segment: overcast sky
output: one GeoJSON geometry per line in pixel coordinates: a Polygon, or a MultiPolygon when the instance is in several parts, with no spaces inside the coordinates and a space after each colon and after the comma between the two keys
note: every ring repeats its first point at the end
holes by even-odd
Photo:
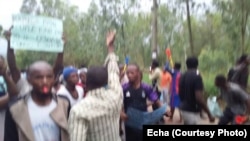
{"type": "MultiPolygon", "coordinates": [[[[8,29],[11,25],[12,20],[11,19],[11,15],[14,14],[19,13],[20,8],[23,0],[0,0],[0,25],[2,25],[4,29],[8,29]]],[[[87,11],[90,4],[92,0],[68,0],[74,5],[78,5],[80,10],[84,12],[86,12],[87,11]]],[[[140,0],[141,6],[141,10],[146,11],[150,11],[152,4],[152,0],[140,0]]],[[[211,3],[211,0],[196,0],[194,1],[201,2],[211,3]]],[[[161,2],[166,1],[168,0],[161,0],[161,2]]]]}
{"type": "MultiPolygon", "coordinates": [[[[14,14],[19,13],[20,8],[23,0],[11,0],[11,3],[10,0],[0,0],[0,25],[2,25],[4,29],[8,29],[10,27],[11,23],[11,15],[14,14]]],[[[86,12],[87,11],[90,4],[92,0],[69,0],[71,4],[76,5],[78,5],[80,10],[84,12],[86,12]]],[[[143,9],[141,10],[150,10],[151,4],[152,6],[151,1],[153,0],[140,0],[143,2],[141,2],[143,9]]]]}

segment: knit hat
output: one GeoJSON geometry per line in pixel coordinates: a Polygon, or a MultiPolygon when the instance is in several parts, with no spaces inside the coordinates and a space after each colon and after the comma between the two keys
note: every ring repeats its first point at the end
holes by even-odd
{"type": "Polygon", "coordinates": [[[64,80],[67,80],[70,74],[76,72],[76,74],[78,70],[72,66],[70,66],[65,68],[64,68],[63,72],[63,76],[64,80]]]}

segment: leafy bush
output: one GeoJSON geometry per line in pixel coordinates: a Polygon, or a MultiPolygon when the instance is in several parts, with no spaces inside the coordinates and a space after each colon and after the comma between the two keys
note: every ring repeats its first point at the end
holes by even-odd
{"type": "Polygon", "coordinates": [[[149,78],[149,73],[145,72],[143,72],[143,81],[142,79],[143,82],[148,84],[151,85],[152,83],[150,79],[149,78]]]}
{"type": "Polygon", "coordinates": [[[211,73],[209,74],[204,74],[202,75],[203,79],[204,86],[205,92],[205,97],[216,96],[220,93],[219,92],[217,88],[216,88],[214,84],[215,74],[211,74],[211,73]]]}
{"type": "Polygon", "coordinates": [[[216,51],[209,49],[202,49],[201,54],[199,56],[199,68],[203,73],[216,74],[223,73],[221,74],[226,74],[228,70],[231,66],[231,64],[229,60],[229,56],[227,51],[221,50],[216,50],[216,51]]]}
{"type": "Polygon", "coordinates": [[[231,66],[231,64],[229,61],[229,56],[227,51],[219,50],[217,50],[215,51],[208,48],[209,49],[202,49],[201,53],[199,56],[199,68],[202,74],[205,89],[205,93],[206,97],[219,95],[218,94],[218,89],[215,87],[214,82],[215,76],[219,74],[223,74],[226,75],[228,71],[228,70],[231,66]]]}

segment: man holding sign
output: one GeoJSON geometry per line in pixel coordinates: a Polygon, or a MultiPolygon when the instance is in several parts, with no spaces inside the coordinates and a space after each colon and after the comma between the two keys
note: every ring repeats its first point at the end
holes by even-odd
{"type": "MultiPolygon", "coordinates": [[[[17,95],[22,96],[27,93],[32,89],[28,82],[27,82],[26,78],[22,78],[21,76],[21,72],[19,68],[18,68],[16,63],[14,49],[10,47],[12,47],[11,41],[12,35],[12,28],[10,33],[10,31],[6,31],[5,34],[6,39],[8,44],[7,51],[7,59],[9,66],[10,72],[13,80],[16,84],[19,92],[19,94],[17,95]]],[[[63,52],[59,52],[53,68],[54,72],[55,75],[59,73],[60,69],[63,68],[63,56],[64,52],[62,51],[63,52]]],[[[63,41],[65,42],[65,39],[63,36],[63,41]]],[[[65,44],[64,42],[64,46],[65,44]]]]}

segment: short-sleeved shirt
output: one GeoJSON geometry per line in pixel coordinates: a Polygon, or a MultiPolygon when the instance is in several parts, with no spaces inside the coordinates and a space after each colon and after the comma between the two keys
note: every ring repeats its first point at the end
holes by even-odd
{"type": "Polygon", "coordinates": [[[199,104],[198,104],[196,100],[195,93],[197,91],[203,91],[203,81],[201,75],[197,72],[199,71],[188,71],[182,75],[180,79],[179,88],[179,94],[181,102],[180,103],[180,109],[185,111],[192,112],[200,112],[201,108],[199,104]]]}
{"type": "Polygon", "coordinates": [[[249,95],[238,85],[233,83],[229,83],[229,90],[225,91],[226,90],[221,90],[221,96],[223,100],[227,103],[227,107],[235,114],[244,114],[247,108],[245,102],[249,99],[249,95]]]}
{"type": "Polygon", "coordinates": [[[134,108],[141,111],[147,111],[147,99],[153,102],[154,102],[159,99],[158,98],[157,94],[153,89],[153,88],[146,84],[141,84],[140,88],[136,89],[135,89],[128,83],[127,83],[123,85],[124,103],[124,108],[126,113],[128,107],[134,108]]]}

